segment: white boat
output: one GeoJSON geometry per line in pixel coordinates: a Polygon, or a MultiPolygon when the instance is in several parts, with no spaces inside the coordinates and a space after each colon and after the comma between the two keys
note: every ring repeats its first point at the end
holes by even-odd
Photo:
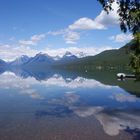
{"type": "Polygon", "coordinates": [[[124,73],[119,73],[118,72],[117,77],[122,79],[127,78],[136,78],[136,76],[134,75],[127,75],[124,73]]]}
{"type": "Polygon", "coordinates": [[[126,74],[122,73],[118,73],[117,76],[119,78],[125,78],[126,76],[126,74]]]}

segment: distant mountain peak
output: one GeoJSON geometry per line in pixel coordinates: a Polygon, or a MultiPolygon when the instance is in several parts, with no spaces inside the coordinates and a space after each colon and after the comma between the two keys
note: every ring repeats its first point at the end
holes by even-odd
{"type": "Polygon", "coordinates": [[[86,54],[82,52],[80,52],[75,55],[79,58],[82,58],[86,56],[86,54]]]}
{"type": "Polygon", "coordinates": [[[21,58],[26,58],[24,57],[28,58],[26,57],[30,58],[26,55],[22,55],[21,58]]]}
{"type": "Polygon", "coordinates": [[[42,52],[37,53],[35,56],[44,55],[45,57],[46,54],[42,52]]]}
{"type": "Polygon", "coordinates": [[[22,55],[22,56],[15,59],[14,61],[10,62],[10,65],[21,65],[27,62],[29,61],[27,60],[31,59],[26,55],[22,55]]]}
{"type": "Polygon", "coordinates": [[[15,59],[15,61],[25,61],[29,59],[30,58],[26,55],[23,55],[15,59]]]}
{"type": "Polygon", "coordinates": [[[65,56],[72,56],[74,54],[70,53],[72,52],[66,51],[64,55],[65,56]]]}
{"type": "Polygon", "coordinates": [[[4,60],[0,59],[0,65],[6,65],[6,62],[4,60]]]}
{"type": "Polygon", "coordinates": [[[61,59],[62,58],[58,55],[56,56],[54,56],[53,59],[57,61],[61,59]]]}
{"type": "Polygon", "coordinates": [[[29,64],[33,65],[32,64],[35,65],[42,63],[44,63],[48,64],[53,62],[54,61],[52,57],[45,53],[39,52],[41,53],[36,54],[34,57],[30,58],[30,59],[27,64],[27,65],[31,65],[29,64]]]}
{"type": "Polygon", "coordinates": [[[66,52],[60,60],[60,62],[65,63],[78,59],[78,57],[70,52],[68,51],[66,51],[66,52]]]}
{"type": "Polygon", "coordinates": [[[50,56],[46,53],[40,52],[36,54],[35,57],[38,56],[50,57],[52,56],[50,56]]]}

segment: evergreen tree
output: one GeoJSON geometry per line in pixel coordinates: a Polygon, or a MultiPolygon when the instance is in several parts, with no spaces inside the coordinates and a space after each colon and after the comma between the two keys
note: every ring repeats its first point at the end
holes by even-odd
{"type": "Polygon", "coordinates": [[[98,0],[102,5],[105,11],[108,13],[112,10],[112,3],[116,2],[118,5],[118,11],[117,11],[120,18],[119,17],[120,24],[120,28],[125,34],[127,31],[132,33],[134,37],[133,42],[133,46],[131,46],[132,51],[131,58],[130,66],[133,68],[137,76],[138,74],[140,77],[140,0],[98,0]]]}

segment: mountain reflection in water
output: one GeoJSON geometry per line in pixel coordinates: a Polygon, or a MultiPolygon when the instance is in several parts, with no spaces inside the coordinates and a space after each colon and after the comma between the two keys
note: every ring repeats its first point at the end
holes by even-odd
{"type": "MultiPolygon", "coordinates": [[[[5,133],[7,132],[3,129],[7,127],[7,123],[13,120],[18,123],[19,119],[20,118],[18,114],[23,114],[25,118],[23,118],[22,123],[24,123],[26,129],[27,126],[25,124],[28,122],[29,116],[31,117],[31,123],[34,119],[41,120],[45,123],[45,118],[51,119],[51,121],[55,127],[55,119],[62,120],[65,122],[68,118],[75,119],[73,118],[82,119],[86,119],[92,121],[93,118],[99,123],[103,131],[102,136],[106,135],[106,138],[102,137],[102,139],[110,139],[112,138],[117,139],[121,137],[125,140],[130,139],[138,139],[140,134],[140,101],[139,97],[140,93],[139,83],[131,80],[129,81],[117,81],[115,76],[115,72],[111,74],[110,72],[103,72],[83,73],[53,70],[33,70],[15,69],[6,71],[2,71],[0,77],[0,93],[1,97],[0,102],[0,126],[4,126],[0,128],[0,140],[5,133]],[[12,119],[6,117],[7,115],[12,116],[12,119]],[[126,137],[125,133],[130,135],[126,137]],[[29,115],[30,113],[34,116],[29,115]]],[[[95,133],[102,133],[97,130],[99,129],[94,129],[95,133]]],[[[16,138],[13,134],[11,138],[16,140],[16,138]]],[[[81,129],[81,138],[84,134],[81,129]]],[[[98,126],[94,125],[91,127],[95,128],[98,126]]],[[[66,130],[62,133],[67,133],[68,130],[66,130]]],[[[41,128],[39,124],[38,129],[41,128]]],[[[10,127],[13,127],[12,123],[10,127]]],[[[30,127],[32,126],[28,125],[29,129],[30,127]]],[[[47,127],[49,130],[49,124],[47,127]]],[[[52,134],[54,136],[53,131],[52,134]]],[[[61,138],[63,139],[63,135],[61,138]]]]}

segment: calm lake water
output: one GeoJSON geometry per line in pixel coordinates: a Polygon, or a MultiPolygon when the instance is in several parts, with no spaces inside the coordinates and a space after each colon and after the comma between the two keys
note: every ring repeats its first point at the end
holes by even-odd
{"type": "Polygon", "coordinates": [[[118,81],[116,78],[116,72],[112,71],[104,72],[106,71],[97,71],[89,73],[79,72],[81,73],[48,70],[37,70],[31,71],[18,69],[14,69],[6,72],[1,72],[0,79],[0,140],[139,140],[140,138],[140,83],[133,80],[118,81]]]}

